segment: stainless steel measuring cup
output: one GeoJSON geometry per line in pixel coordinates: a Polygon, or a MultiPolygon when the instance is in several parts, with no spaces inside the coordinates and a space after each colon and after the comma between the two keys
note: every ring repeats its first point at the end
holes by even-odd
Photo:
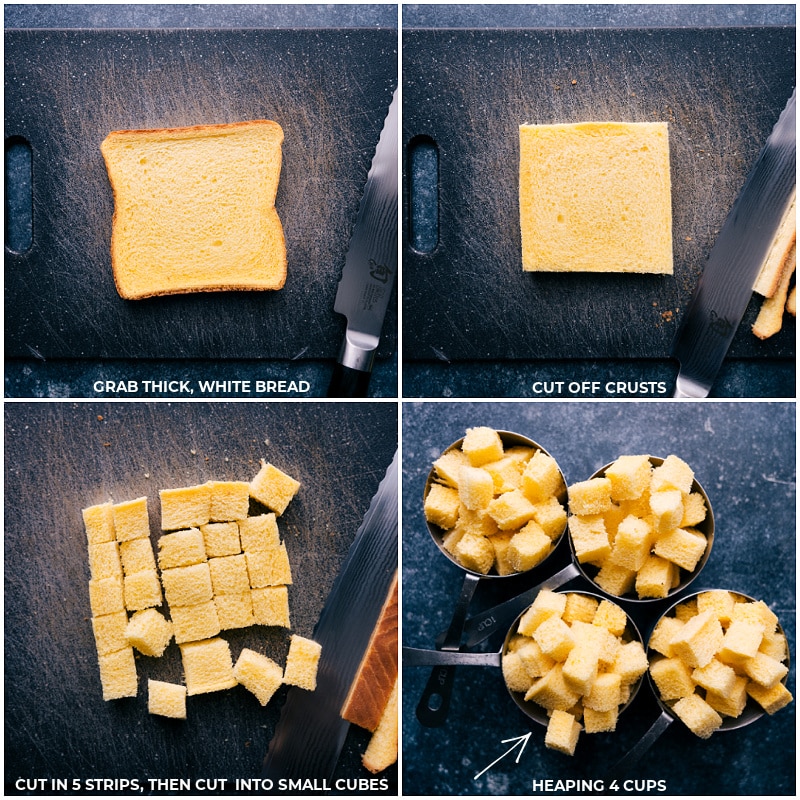
{"type": "MultiPolygon", "coordinates": [[[[456,651],[460,649],[464,626],[470,604],[480,580],[500,580],[517,576],[523,573],[506,575],[478,573],[463,566],[443,545],[445,531],[431,522],[427,522],[429,534],[441,553],[464,573],[464,579],[450,624],[445,634],[437,639],[437,649],[444,651],[456,651]]],[[[427,727],[438,727],[445,723],[448,713],[455,671],[455,663],[435,663],[416,709],[416,715],[421,724],[427,727]]],[[[497,430],[505,450],[518,446],[531,448],[553,458],[543,447],[528,437],[513,432],[497,430]]],[[[423,503],[436,479],[435,468],[431,468],[426,481],[423,497],[423,503]]],[[[540,567],[555,550],[566,529],[566,522],[564,528],[554,539],[550,554],[532,569],[540,567]]],[[[563,487],[558,496],[559,502],[566,507],[567,485],[560,470],[563,487]]],[[[442,454],[461,448],[464,440],[463,436],[444,450],[442,454]]]]}

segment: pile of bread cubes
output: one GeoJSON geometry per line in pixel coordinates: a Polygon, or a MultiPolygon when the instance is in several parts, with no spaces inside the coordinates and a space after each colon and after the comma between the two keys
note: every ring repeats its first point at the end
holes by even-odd
{"type": "Polygon", "coordinates": [[[173,638],[180,648],[185,684],[148,680],[148,709],[151,714],[186,719],[186,697],[244,685],[264,706],[283,683],[314,691],[321,646],[313,641],[292,633],[285,667],[253,649],[243,648],[234,665],[228,641],[218,635],[223,631],[255,625],[290,627],[288,588],[293,579],[285,545],[281,540],[277,521],[301,486],[296,480],[264,460],[252,481],[211,481],[200,485],[160,491],[161,527],[157,560],[151,542],[147,497],[83,508],[90,569],[89,596],[104,700],[135,696],[139,693],[135,651],[154,658],[162,655],[173,638]],[[251,497],[270,512],[249,516],[251,497]],[[169,608],[169,619],[159,609],[165,598],[169,608]]]}

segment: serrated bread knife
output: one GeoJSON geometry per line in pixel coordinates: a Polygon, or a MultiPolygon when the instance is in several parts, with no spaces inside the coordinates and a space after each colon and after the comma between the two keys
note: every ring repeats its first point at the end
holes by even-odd
{"type": "Polygon", "coordinates": [[[353,231],[333,309],[347,318],[347,328],[328,391],[328,397],[366,397],[375,354],[379,343],[385,314],[395,281],[397,269],[398,147],[398,97],[395,91],[375,152],[353,231]]]}
{"type": "Polygon", "coordinates": [[[326,781],[332,778],[350,723],[341,718],[341,711],[383,606],[398,565],[398,457],[396,453],[371,502],[327,599],[312,637],[322,648],[318,666],[316,690],[312,692],[298,687],[290,687],[263,765],[262,777],[272,779],[277,787],[280,779],[308,781],[326,781]]]}
{"type": "Polygon", "coordinates": [[[796,177],[795,93],[793,92],[747,178],[710,254],[685,317],[673,343],[672,355],[680,362],[674,397],[701,398],[707,396],[747,307],[762,264],[793,194],[796,177]]]}

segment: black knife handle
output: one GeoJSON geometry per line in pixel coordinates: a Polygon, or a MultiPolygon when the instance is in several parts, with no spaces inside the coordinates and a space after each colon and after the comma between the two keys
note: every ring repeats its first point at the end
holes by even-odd
{"type": "Polygon", "coordinates": [[[359,370],[336,363],[327,394],[328,397],[367,397],[367,393],[371,372],[359,370]]]}

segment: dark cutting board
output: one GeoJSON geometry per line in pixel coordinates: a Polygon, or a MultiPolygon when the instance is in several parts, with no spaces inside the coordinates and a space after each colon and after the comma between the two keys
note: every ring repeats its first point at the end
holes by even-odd
{"type": "MultiPolygon", "coordinates": [[[[33,164],[33,246],[22,255],[6,252],[6,353],[10,356],[105,358],[327,358],[336,356],[345,322],[332,308],[352,225],[397,76],[397,33],[393,30],[297,30],[7,31],[5,41],[5,136],[20,136],[31,144],[33,164]],[[99,147],[108,131],[231,122],[259,118],[274,119],[284,128],[284,161],[276,204],[287,239],[288,275],[285,287],[277,292],[214,293],[124,301],[115,292],[109,252],[113,198],[99,147]]],[[[387,317],[385,346],[394,346],[395,309],[387,317]]]]}
{"type": "MultiPolygon", "coordinates": [[[[795,28],[605,30],[412,30],[404,32],[403,55],[404,97],[403,131],[406,150],[422,137],[438,147],[438,246],[427,254],[409,247],[407,210],[404,231],[404,359],[413,360],[620,358],[665,358],[708,254],[748,172],[791,93],[795,80],[795,28]],[[518,126],[522,123],[578,122],[588,120],[667,121],[670,129],[675,276],[522,273],[518,197],[518,126]]],[[[753,301],[733,346],[733,356],[793,356],[795,323],[790,317],[782,333],[762,344],[748,331],[759,305],[753,301]]]]}
{"type": "MultiPolygon", "coordinates": [[[[264,457],[301,481],[302,487],[278,522],[294,571],[289,596],[292,631],[311,637],[331,586],[397,446],[397,410],[395,404],[265,404],[223,403],[5,404],[5,763],[6,793],[14,793],[15,779],[50,778],[227,778],[232,791],[234,778],[257,778],[287,692],[284,686],[265,708],[243,688],[187,698],[188,719],[182,722],[147,715],[146,677],[181,682],[180,655],[174,641],[161,658],[138,657],[139,697],[110,702],[102,701],[88,602],[88,559],[80,509],[99,502],[149,496],[153,546],[158,538],[158,490],[216,479],[250,480],[264,457]]],[[[224,632],[234,658],[247,646],[284,663],[289,632],[259,626],[224,632]]],[[[371,777],[359,761],[370,734],[351,727],[336,775],[354,778],[371,777]]],[[[383,775],[396,788],[393,769],[383,775]]]]}

